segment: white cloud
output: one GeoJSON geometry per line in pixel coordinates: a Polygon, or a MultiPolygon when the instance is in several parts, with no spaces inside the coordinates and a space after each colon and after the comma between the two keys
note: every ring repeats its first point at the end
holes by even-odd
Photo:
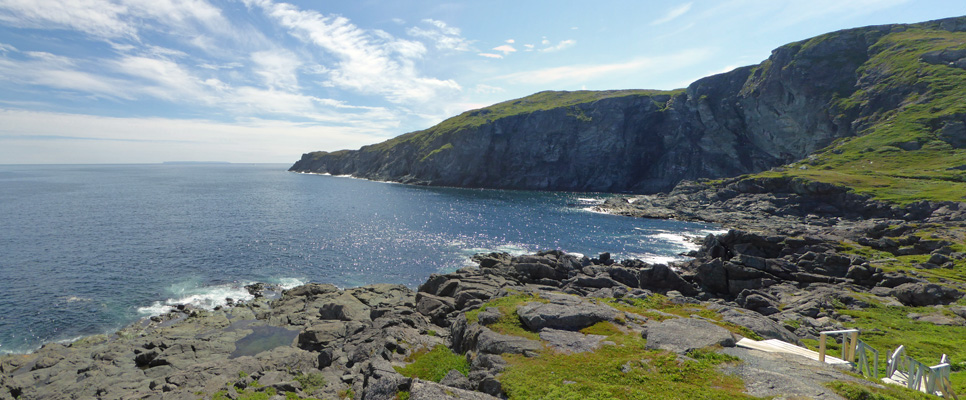
{"type": "Polygon", "coordinates": [[[525,51],[533,51],[535,47],[535,45],[531,44],[524,44],[525,49],[526,47],[525,51]]]}
{"type": "Polygon", "coordinates": [[[544,85],[562,81],[570,83],[590,81],[597,78],[619,74],[648,73],[655,73],[674,70],[686,66],[694,65],[710,58],[711,51],[707,49],[693,49],[663,56],[639,58],[625,62],[606,64],[565,66],[518,72],[501,76],[496,79],[521,84],[544,85]]]}
{"type": "MultiPolygon", "coordinates": [[[[314,11],[304,11],[285,3],[274,3],[268,0],[247,0],[249,4],[254,4],[262,8],[269,17],[296,37],[313,44],[337,61],[327,76],[326,84],[364,94],[377,94],[394,103],[416,103],[424,105],[433,102],[440,102],[459,93],[461,88],[454,80],[445,80],[422,76],[416,69],[414,59],[418,55],[414,47],[394,39],[384,33],[370,33],[356,26],[346,18],[339,16],[326,16],[314,11]]],[[[431,23],[438,28],[442,25],[435,22],[431,23]]]]}
{"type": "Polygon", "coordinates": [[[483,84],[478,84],[473,88],[473,92],[481,94],[491,94],[502,93],[506,91],[504,88],[483,84]]]}
{"type": "Polygon", "coordinates": [[[489,53],[478,53],[478,55],[484,57],[488,58],[501,59],[503,58],[503,56],[499,54],[489,53]]]}
{"type": "Polygon", "coordinates": [[[666,23],[676,19],[687,13],[692,7],[693,3],[690,2],[674,8],[670,10],[662,17],[658,19],[651,22],[651,25],[658,25],[666,23]]]}
{"type": "Polygon", "coordinates": [[[16,47],[7,44],[1,43],[0,44],[0,53],[15,52],[17,51],[16,47]]]}
{"type": "Polygon", "coordinates": [[[569,39],[568,40],[564,40],[560,42],[556,45],[544,48],[539,51],[546,52],[550,52],[562,50],[573,46],[576,44],[576,40],[569,39]]]}
{"type": "Polygon", "coordinates": [[[270,88],[292,91],[299,90],[297,70],[300,68],[301,62],[294,54],[286,50],[279,50],[277,51],[263,51],[252,53],[251,58],[254,64],[253,68],[256,74],[262,77],[266,86],[270,88]]]}
{"type": "Polygon", "coordinates": [[[504,42],[510,44],[516,43],[515,42],[515,40],[513,39],[508,39],[504,42]]]}
{"type": "Polygon", "coordinates": [[[499,51],[503,53],[504,55],[508,55],[513,52],[514,52],[518,51],[512,46],[508,45],[502,45],[491,49],[494,50],[499,51]]]}
{"type": "Polygon", "coordinates": [[[435,43],[435,47],[440,50],[463,51],[471,51],[470,42],[461,36],[460,29],[448,26],[445,22],[431,19],[424,19],[422,23],[430,25],[430,29],[425,29],[415,26],[408,29],[407,33],[412,36],[427,39],[435,43]]]}
{"type": "Polygon", "coordinates": [[[178,32],[186,37],[199,37],[191,33],[198,31],[195,26],[202,27],[207,31],[225,34],[231,33],[230,25],[217,8],[203,0],[5,0],[0,3],[0,23],[20,28],[53,29],[63,29],[79,31],[105,40],[118,39],[129,39],[138,40],[139,30],[149,28],[152,20],[162,24],[162,30],[178,32]]]}
{"type": "Polygon", "coordinates": [[[70,29],[101,37],[111,38],[136,36],[136,28],[121,18],[129,11],[127,6],[104,0],[4,0],[0,5],[0,22],[10,26],[21,28],[60,29],[70,29]]]}

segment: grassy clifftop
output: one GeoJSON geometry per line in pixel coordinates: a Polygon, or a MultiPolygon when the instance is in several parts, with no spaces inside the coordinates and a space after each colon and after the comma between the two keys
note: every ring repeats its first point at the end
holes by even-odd
{"type": "Polygon", "coordinates": [[[655,102],[666,102],[671,95],[683,92],[683,89],[672,91],[645,90],[573,91],[544,91],[525,97],[499,103],[479,109],[467,111],[457,116],[447,119],[431,128],[402,135],[384,142],[364,147],[363,150],[377,151],[388,150],[402,143],[414,144],[423,149],[426,144],[437,142],[441,138],[469,128],[477,127],[503,118],[560,108],[573,107],[582,104],[606,99],[635,96],[653,97],[655,102]]]}
{"type": "Polygon", "coordinates": [[[856,72],[857,84],[850,96],[836,99],[833,104],[840,117],[856,116],[852,125],[861,127],[856,136],[839,140],[802,161],[793,163],[782,170],[765,172],[758,176],[792,176],[843,185],[882,200],[903,204],[922,200],[945,201],[963,201],[966,191],[966,69],[943,59],[940,54],[966,50],[966,32],[954,32],[917,26],[900,32],[892,32],[880,38],[870,49],[869,57],[856,72]],[[897,101],[900,107],[886,108],[881,105],[897,101]]]}

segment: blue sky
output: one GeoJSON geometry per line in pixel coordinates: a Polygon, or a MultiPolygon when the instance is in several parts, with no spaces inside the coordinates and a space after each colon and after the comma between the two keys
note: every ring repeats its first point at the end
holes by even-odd
{"type": "Polygon", "coordinates": [[[775,47],[830,31],[873,24],[906,23],[966,15],[966,1],[859,0],[583,1],[442,1],[108,0],[0,0],[0,164],[33,163],[150,163],[175,160],[294,163],[304,151],[356,148],[429,126],[460,112],[544,90],[675,89],[704,76],[763,61],[775,47]]]}

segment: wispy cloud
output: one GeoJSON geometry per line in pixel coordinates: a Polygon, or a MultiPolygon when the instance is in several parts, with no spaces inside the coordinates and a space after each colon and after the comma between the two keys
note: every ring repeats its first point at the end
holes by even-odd
{"type": "Polygon", "coordinates": [[[689,2],[674,8],[668,11],[665,15],[658,19],[651,22],[651,25],[658,25],[666,23],[674,20],[680,17],[688,12],[692,7],[693,3],[689,2]]]}
{"type": "Polygon", "coordinates": [[[540,51],[545,52],[550,52],[559,51],[576,45],[576,40],[568,39],[569,40],[564,40],[555,45],[540,49],[540,51]]]}
{"type": "Polygon", "coordinates": [[[371,33],[355,25],[343,16],[327,16],[315,11],[301,10],[291,4],[274,3],[269,0],[248,0],[248,3],[259,7],[280,26],[288,30],[291,35],[316,46],[339,60],[327,75],[329,79],[325,83],[340,88],[366,94],[377,94],[394,103],[411,103],[426,104],[442,98],[451,97],[460,92],[461,86],[454,81],[422,76],[415,67],[414,59],[422,55],[425,51],[421,44],[392,37],[384,32],[371,33]]]}
{"type": "Polygon", "coordinates": [[[503,53],[504,56],[508,55],[513,52],[517,51],[514,47],[508,44],[504,45],[503,45],[493,48],[492,50],[498,51],[503,53]]]}
{"type": "Polygon", "coordinates": [[[653,73],[670,70],[698,63],[708,59],[711,53],[710,49],[691,49],[663,56],[638,58],[630,61],[606,64],[578,65],[564,66],[525,71],[504,75],[496,78],[513,83],[525,83],[539,85],[544,85],[564,81],[570,84],[587,82],[605,76],[620,74],[643,73],[649,72],[653,73]]]}
{"type": "Polygon", "coordinates": [[[503,58],[503,56],[499,54],[489,53],[478,53],[478,55],[484,57],[488,58],[501,59],[503,58]]]}
{"type": "Polygon", "coordinates": [[[443,21],[428,19],[424,19],[422,23],[429,26],[428,28],[412,27],[407,30],[408,35],[427,39],[434,43],[436,48],[441,50],[464,51],[471,51],[471,42],[461,36],[461,31],[457,28],[449,26],[443,21]]]}

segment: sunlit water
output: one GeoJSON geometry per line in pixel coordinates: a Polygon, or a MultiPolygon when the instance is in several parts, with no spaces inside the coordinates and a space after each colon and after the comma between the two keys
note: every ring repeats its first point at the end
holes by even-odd
{"type": "Polygon", "coordinates": [[[587,208],[607,197],[602,194],[485,190],[419,187],[326,176],[285,172],[286,165],[229,165],[0,166],[0,353],[29,351],[45,343],[113,331],[142,317],[166,311],[170,305],[187,302],[212,308],[228,299],[248,300],[243,284],[265,282],[291,287],[310,280],[349,287],[373,283],[401,283],[415,288],[431,273],[448,272],[469,265],[469,256],[478,252],[503,251],[517,254],[554,248],[591,255],[607,251],[619,258],[641,258],[656,262],[673,259],[693,245],[684,238],[705,235],[716,227],[700,224],[627,218],[589,212],[587,208]]]}

